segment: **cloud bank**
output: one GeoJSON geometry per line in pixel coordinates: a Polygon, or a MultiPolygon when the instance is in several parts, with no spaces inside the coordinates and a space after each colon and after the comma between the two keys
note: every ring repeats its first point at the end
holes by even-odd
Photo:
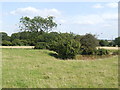
{"type": "Polygon", "coordinates": [[[10,14],[15,15],[22,15],[31,16],[35,16],[39,15],[44,17],[49,15],[54,16],[60,16],[61,14],[61,12],[54,8],[50,9],[39,9],[32,7],[26,7],[24,8],[19,8],[10,12],[10,14]]]}

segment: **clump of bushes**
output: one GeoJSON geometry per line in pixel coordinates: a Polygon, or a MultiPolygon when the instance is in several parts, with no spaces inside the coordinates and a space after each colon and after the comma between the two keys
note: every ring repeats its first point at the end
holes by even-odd
{"type": "Polygon", "coordinates": [[[56,45],[58,46],[54,46],[58,48],[56,49],[57,48],[53,49],[56,51],[54,52],[57,52],[60,58],[65,59],[71,59],[76,58],[74,57],[78,54],[80,46],[80,43],[75,41],[76,40],[63,40],[59,42],[60,43],[56,45]]]}
{"type": "Polygon", "coordinates": [[[46,49],[47,47],[47,43],[43,42],[39,42],[35,45],[34,49],[46,49]]]}
{"type": "Polygon", "coordinates": [[[100,56],[104,55],[108,55],[109,54],[108,50],[104,49],[99,49],[96,51],[96,55],[100,55],[100,56]]]}
{"type": "Polygon", "coordinates": [[[3,40],[2,42],[2,46],[11,46],[13,44],[9,41],[3,40]]]}
{"type": "Polygon", "coordinates": [[[25,40],[15,39],[12,41],[12,45],[15,46],[27,46],[28,44],[29,43],[25,40]]]}

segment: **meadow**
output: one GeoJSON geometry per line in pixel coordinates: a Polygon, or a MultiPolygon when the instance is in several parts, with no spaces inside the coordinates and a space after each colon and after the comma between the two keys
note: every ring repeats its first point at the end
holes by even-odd
{"type": "Polygon", "coordinates": [[[2,50],[2,87],[5,88],[118,88],[118,56],[115,56],[102,59],[94,60],[64,60],[58,59],[51,55],[55,53],[55,52],[47,50],[42,50],[26,49],[4,48],[2,50]]]}

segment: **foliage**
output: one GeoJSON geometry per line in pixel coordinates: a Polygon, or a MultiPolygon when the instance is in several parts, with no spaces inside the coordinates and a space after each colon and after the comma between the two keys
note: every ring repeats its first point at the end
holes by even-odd
{"type": "Polygon", "coordinates": [[[104,49],[99,49],[96,51],[96,55],[101,55],[99,56],[104,55],[108,55],[109,54],[108,50],[104,49]]]}
{"type": "Polygon", "coordinates": [[[90,55],[95,53],[96,48],[98,44],[98,40],[96,39],[94,35],[90,34],[87,34],[81,38],[80,42],[81,44],[81,48],[80,48],[82,56],[83,55],[90,55]]]}
{"type": "Polygon", "coordinates": [[[58,53],[59,57],[63,59],[71,59],[75,58],[75,55],[78,54],[80,46],[80,43],[75,41],[76,40],[63,40],[59,41],[56,45],[55,43],[55,49],[52,50],[54,50],[58,53]]]}
{"type": "Polygon", "coordinates": [[[20,41],[22,40],[16,39],[15,38],[12,42],[12,45],[15,46],[22,46],[24,44],[20,41]]]}
{"type": "Polygon", "coordinates": [[[21,36],[19,32],[17,33],[13,33],[11,36],[11,41],[13,41],[15,39],[20,39],[20,35],[21,36]]]}
{"type": "Polygon", "coordinates": [[[112,40],[113,41],[109,42],[109,46],[115,46],[115,42],[112,40]]]}
{"type": "Polygon", "coordinates": [[[23,44],[21,45],[28,46],[29,45],[27,40],[21,40],[19,41],[23,44]]]}
{"type": "Polygon", "coordinates": [[[120,48],[120,37],[117,37],[117,39],[116,37],[114,41],[116,46],[117,44],[120,48]]]}
{"type": "Polygon", "coordinates": [[[10,41],[10,38],[7,33],[3,32],[0,32],[0,36],[2,39],[3,40],[10,41]]]}
{"type": "Polygon", "coordinates": [[[58,25],[53,21],[54,17],[53,16],[49,16],[46,18],[41,17],[39,16],[35,16],[35,17],[31,19],[32,18],[26,17],[24,17],[20,18],[20,26],[19,26],[22,31],[38,32],[41,31],[39,32],[45,31],[43,32],[48,32],[52,30],[52,28],[56,27],[58,25]]]}
{"type": "Polygon", "coordinates": [[[2,46],[11,46],[13,44],[9,41],[5,40],[2,41],[2,46]]]}
{"type": "Polygon", "coordinates": [[[44,42],[39,42],[35,45],[34,49],[46,49],[47,48],[47,44],[44,42]]]}
{"type": "Polygon", "coordinates": [[[82,37],[81,35],[77,35],[73,38],[77,41],[80,42],[80,41],[82,37]]]}
{"type": "Polygon", "coordinates": [[[100,40],[99,43],[100,46],[109,46],[109,42],[106,40],[100,40]]]}

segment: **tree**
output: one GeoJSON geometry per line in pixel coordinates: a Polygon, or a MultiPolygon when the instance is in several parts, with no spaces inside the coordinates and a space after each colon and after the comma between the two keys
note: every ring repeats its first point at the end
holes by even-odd
{"type": "Polygon", "coordinates": [[[98,40],[96,39],[94,35],[90,34],[86,34],[86,35],[82,37],[80,41],[81,45],[80,51],[81,49],[81,54],[87,55],[94,54],[94,53],[96,50],[96,48],[98,44],[98,40]]]}
{"type": "Polygon", "coordinates": [[[53,16],[49,16],[46,18],[41,17],[39,16],[35,16],[35,17],[31,19],[32,18],[26,17],[24,17],[20,18],[20,26],[19,26],[22,31],[38,32],[44,32],[42,31],[47,32],[48,32],[52,30],[52,28],[56,27],[58,25],[53,21],[54,17],[53,16]]]}
{"type": "Polygon", "coordinates": [[[120,37],[117,37],[117,39],[116,37],[114,41],[116,46],[117,44],[120,48],[120,37]]]}
{"type": "Polygon", "coordinates": [[[12,42],[12,45],[15,46],[22,46],[24,44],[20,41],[22,40],[16,39],[15,38],[12,42]]]}
{"type": "Polygon", "coordinates": [[[96,51],[96,55],[100,55],[100,56],[104,55],[108,55],[109,54],[108,50],[104,49],[100,49],[100,48],[96,51]]]}
{"type": "Polygon", "coordinates": [[[109,46],[109,42],[106,40],[100,40],[99,43],[100,46],[109,46]]]}
{"type": "Polygon", "coordinates": [[[11,36],[11,41],[13,41],[15,39],[20,39],[20,33],[13,33],[11,36]]]}
{"type": "Polygon", "coordinates": [[[80,42],[80,41],[82,37],[81,35],[77,35],[73,38],[77,41],[80,42]]]}
{"type": "Polygon", "coordinates": [[[46,49],[47,47],[47,43],[43,42],[39,42],[35,45],[34,49],[46,49]]]}
{"type": "Polygon", "coordinates": [[[109,46],[115,46],[115,42],[112,40],[113,41],[109,42],[109,46]]]}
{"type": "Polygon", "coordinates": [[[10,38],[7,33],[3,32],[0,32],[0,36],[2,39],[3,40],[10,41],[10,38]]]}
{"type": "Polygon", "coordinates": [[[11,46],[13,44],[9,41],[5,40],[2,41],[2,46],[11,46]]]}

